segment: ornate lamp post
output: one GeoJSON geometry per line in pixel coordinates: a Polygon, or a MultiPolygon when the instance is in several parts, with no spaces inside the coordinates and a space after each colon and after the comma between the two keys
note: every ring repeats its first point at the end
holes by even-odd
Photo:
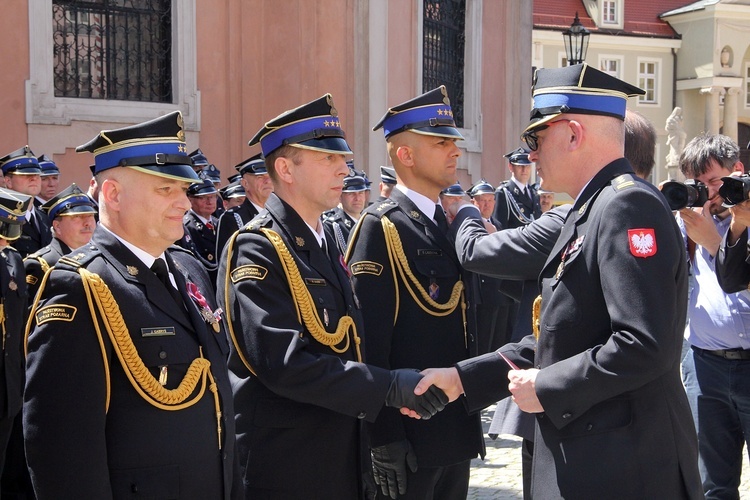
{"type": "Polygon", "coordinates": [[[587,51],[590,33],[580,22],[577,11],[575,18],[569,29],[563,32],[563,37],[567,59],[569,65],[584,63],[587,51]]]}

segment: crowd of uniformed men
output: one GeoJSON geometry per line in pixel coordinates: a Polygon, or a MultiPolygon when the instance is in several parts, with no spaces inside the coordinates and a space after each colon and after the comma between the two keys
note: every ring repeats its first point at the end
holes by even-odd
{"type": "Polygon", "coordinates": [[[506,154],[511,177],[496,188],[482,179],[465,192],[455,180],[460,139],[444,86],[389,109],[373,130],[383,130],[391,167],[380,167],[379,197],[370,203],[371,182],[353,161],[330,93],[267,121],[249,143],[262,151],[235,166],[237,172],[223,188],[219,171],[199,148],[188,155],[179,111],[135,126],[103,131],[76,150],[93,154],[92,177],[87,193],[74,184],[59,190],[59,170],[51,159],[23,147],[0,159],[5,188],[0,188],[0,311],[3,339],[0,441],[3,494],[10,498],[362,498],[459,499],[467,496],[470,460],[485,453],[478,410],[511,394],[508,404],[535,416],[528,441],[525,494],[540,498],[698,498],[704,495],[698,470],[696,434],[678,369],[687,295],[686,253],[678,225],[660,193],[636,175],[622,153],[627,98],[642,91],[585,65],[537,72],[531,121],[523,135],[526,146],[506,154]],[[575,205],[552,208],[553,191],[569,193],[575,205]],[[536,163],[545,190],[531,182],[532,163],[536,163]]]}

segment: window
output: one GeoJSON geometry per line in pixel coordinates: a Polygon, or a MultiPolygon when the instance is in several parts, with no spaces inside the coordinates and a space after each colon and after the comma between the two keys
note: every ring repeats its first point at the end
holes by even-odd
{"type": "Polygon", "coordinates": [[[422,83],[424,92],[442,85],[446,86],[451,102],[455,122],[458,127],[464,127],[464,76],[465,44],[466,0],[423,0],[423,12],[422,83]]]}
{"type": "Polygon", "coordinates": [[[621,64],[621,58],[612,57],[608,56],[601,56],[599,62],[599,68],[601,71],[619,79],[620,78],[621,64]]]}
{"type": "Polygon", "coordinates": [[[196,55],[196,0],[28,0],[29,38],[29,77],[26,83],[26,115],[29,124],[69,124],[78,120],[112,123],[139,123],[178,109],[182,111],[186,130],[200,130],[200,93],[197,86],[196,55]]]}
{"type": "Polygon", "coordinates": [[[169,0],[112,0],[104,1],[54,0],[52,7],[54,96],[156,102],[172,102],[171,66],[172,53],[171,8],[169,0]]]}
{"type": "Polygon", "coordinates": [[[616,0],[602,0],[602,25],[615,25],[619,24],[618,15],[618,6],[616,0]]]}
{"type": "Polygon", "coordinates": [[[639,60],[638,65],[638,86],[646,92],[645,95],[639,96],[639,103],[658,104],[658,72],[659,66],[658,61],[648,60],[639,60]]]}
{"type": "Polygon", "coordinates": [[[745,80],[744,84],[745,96],[745,107],[750,107],[750,63],[746,63],[745,68],[745,80]]]}

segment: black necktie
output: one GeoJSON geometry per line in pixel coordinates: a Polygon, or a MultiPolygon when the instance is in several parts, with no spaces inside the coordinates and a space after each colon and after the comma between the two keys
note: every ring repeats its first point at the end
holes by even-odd
{"type": "Polygon", "coordinates": [[[169,272],[165,261],[158,257],[154,262],[150,269],[159,279],[163,283],[167,290],[176,302],[181,306],[183,303],[182,298],[178,290],[173,286],[169,277],[169,272]]]}
{"type": "Polygon", "coordinates": [[[444,212],[442,207],[438,204],[436,204],[434,217],[436,224],[443,234],[448,234],[448,223],[444,212]]]}

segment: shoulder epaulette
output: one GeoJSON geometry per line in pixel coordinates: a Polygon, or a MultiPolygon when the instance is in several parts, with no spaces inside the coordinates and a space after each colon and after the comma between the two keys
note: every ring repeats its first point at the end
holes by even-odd
{"type": "Polygon", "coordinates": [[[272,224],[272,219],[266,209],[256,216],[242,228],[239,230],[243,232],[248,231],[256,231],[262,227],[268,226],[272,224]]]}
{"type": "Polygon", "coordinates": [[[37,259],[50,252],[50,250],[49,246],[47,246],[40,249],[35,252],[28,255],[23,259],[24,261],[28,259],[37,259]]]}
{"type": "Polygon", "coordinates": [[[616,190],[614,191],[619,191],[630,188],[636,185],[635,175],[627,173],[626,174],[622,174],[616,177],[611,181],[611,186],[616,190]]]}
{"type": "Polygon", "coordinates": [[[81,267],[84,267],[101,253],[100,249],[92,244],[89,244],[60,258],[58,262],[55,266],[56,269],[68,267],[73,270],[76,270],[81,267]]]}
{"type": "Polygon", "coordinates": [[[192,255],[192,252],[185,248],[175,244],[173,244],[167,249],[171,252],[183,252],[189,255],[192,255]]]}
{"type": "Polygon", "coordinates": [[[333,222],[340,218],[338,213],[335,209],[331,209],[331,210],[326,211],[321,214],[321,220],[324,222],[333,222]]]}
{"type": "Polygon", "coordinates": [[[376,202],[371,205],[367,207],[363,213],[373,215],[379,218],[381,218],[386,214],[398,207],[398,203],[391,199],[387,199],[380,202],[376,202]]]}

